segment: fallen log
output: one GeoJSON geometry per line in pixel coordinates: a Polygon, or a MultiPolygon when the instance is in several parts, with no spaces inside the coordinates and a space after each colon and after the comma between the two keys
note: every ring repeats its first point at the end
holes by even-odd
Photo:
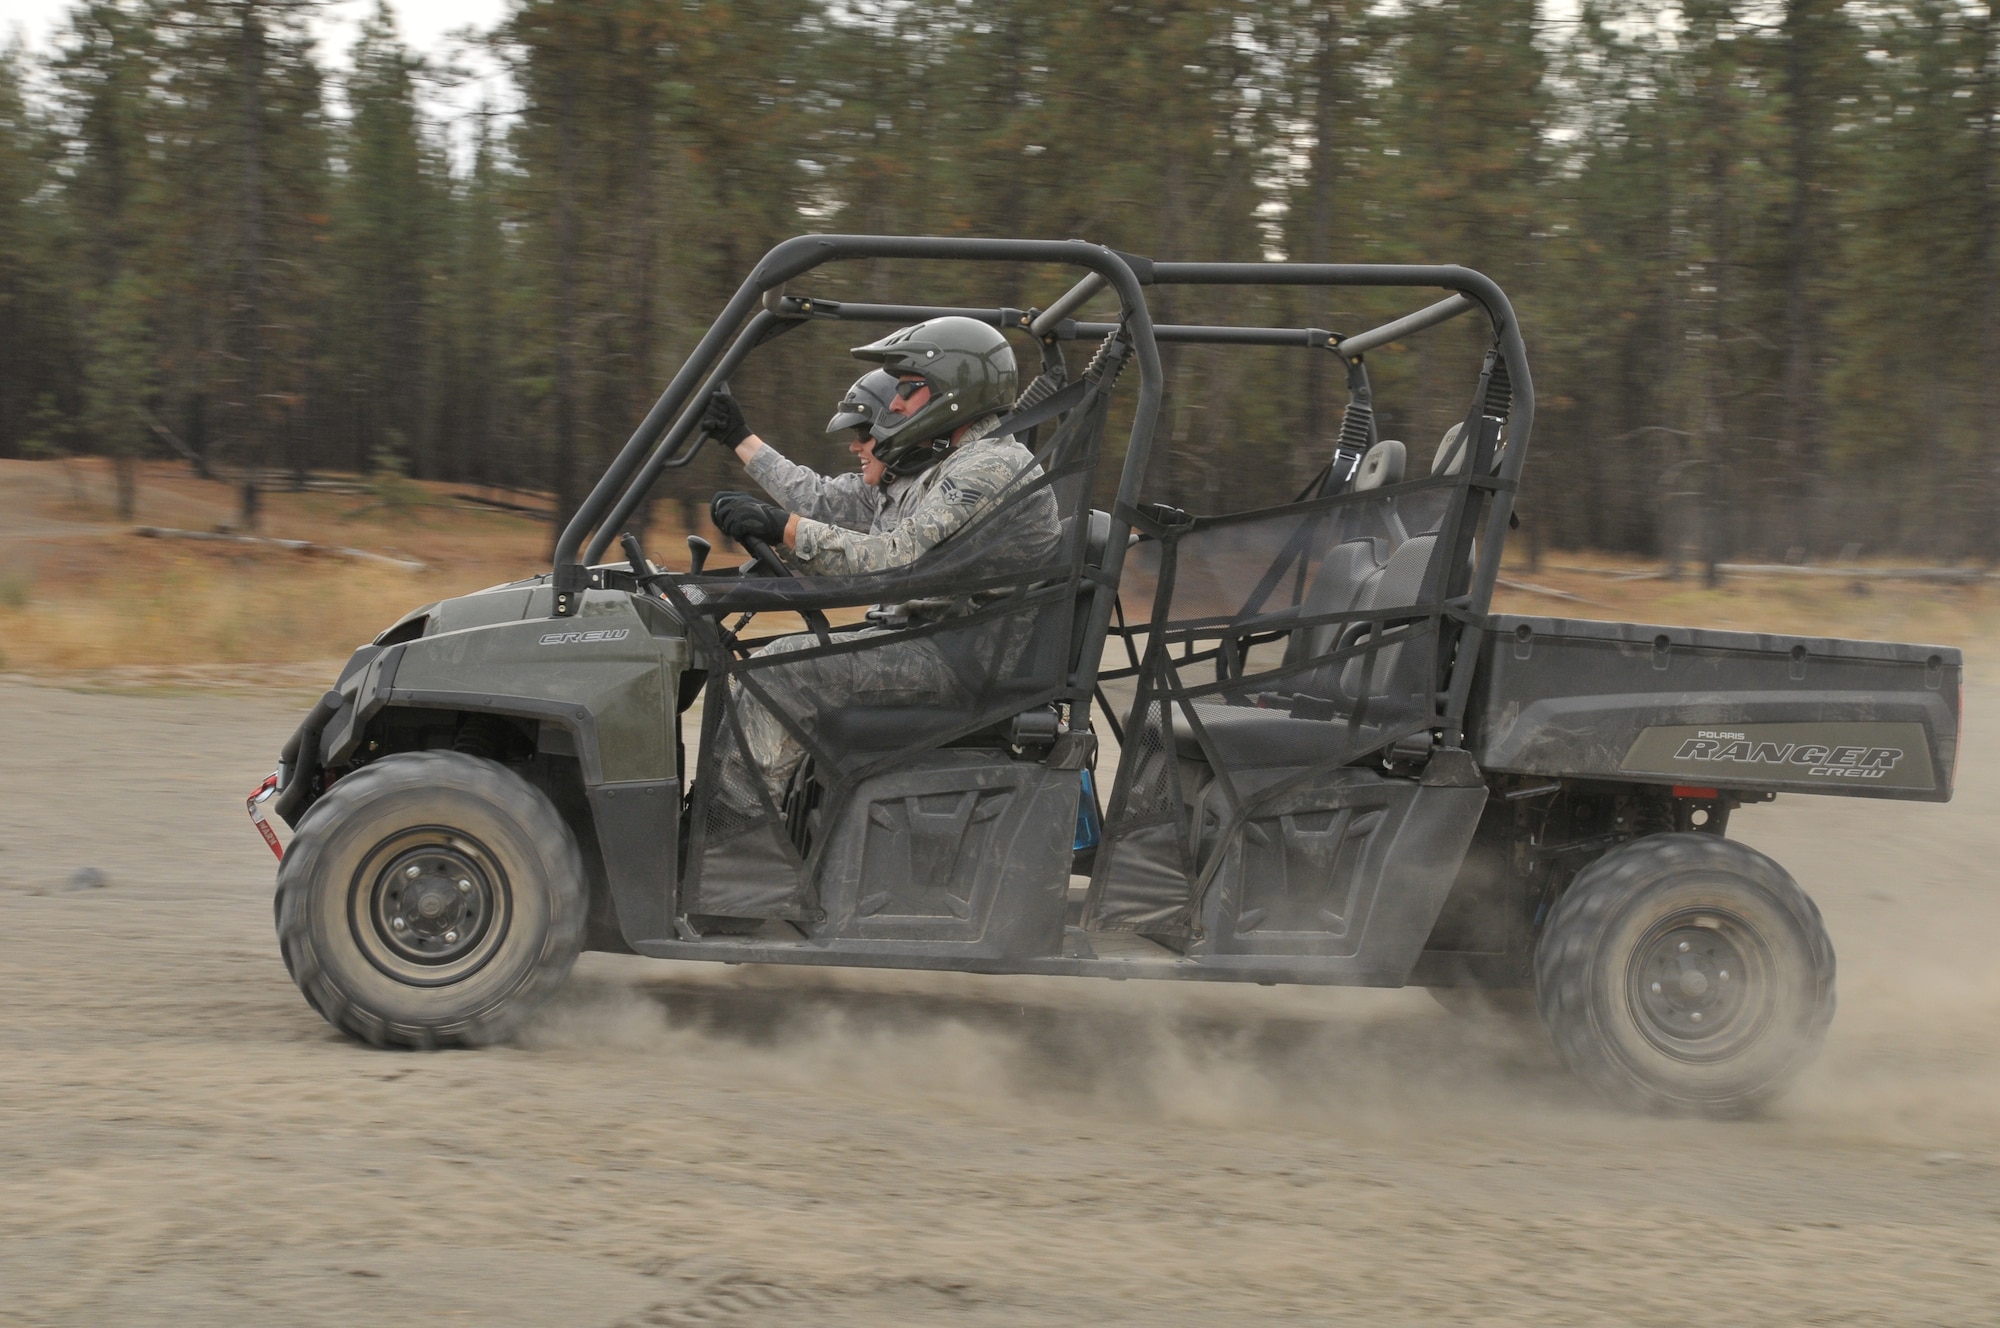
{"type": "Polygon", "coordinates": [[[1567,574],[1578,574],[1602,577],[1617,581],[1627,581],[1669,579],[1668,573],[1655,569],[1643,569],[1639,570],[1544,563],[1543,570],[1567,574]]]}
{"type": "Polygon", "coordinates": [[[1597,604],[1598,602],[1573,593],[1557,589],[1509,579],[1504,577],[1497,577],[1496,584],[1502,587],[1532,594],[1584,604],[1597,604]]]}
{"type": "Polygon", "coordinates": [[[454,493],[450,496],[459,502],[479,508],[519,515],[540,521],[554,521],[554,513],[545,509],[467,493],[454,493]]]}
{"type": "Polygon", "coordinates": [[[1988,579],[1993,575],[1976,568],[1942,567],[1860,567],[1722,563],[1715,566],[1718,574],[1749,576],[1783,576],[1856,580],[1942,581],[1950,583],[1969,584],[1988,579]]]}
{"type": "Polygon", "coordinates": [[[226,543],[295,552],[309,556],[330,556],[389,565],[408,571],[417,572],[428,570],[424,563],[348,547],[315,544],[309,541],[255,536],[235,533],[140,526],[133,532],[140,537],[226,543]]]}
{"type": "MultiPolygon", "coordinates": [[[[1720,575],[1759,576],[1785,576],[1858,580],[1881,580],[1934,581],[1958,584],[1969,584],[1996,578],[1996,574],[1969,567],[1886,567],[1827,565],[1718,563],[1715,570],[1720,575]]],[[[1674,580],[1665,570],[1636,570],[1576,565],[1544,564],[1546,570],[1562,573],[1596,576],[1616,581],[1674,580]]],[[[1682,577],[1692,579],[1702,574],[1699,562],[1683,566],[1682,577]]]]}

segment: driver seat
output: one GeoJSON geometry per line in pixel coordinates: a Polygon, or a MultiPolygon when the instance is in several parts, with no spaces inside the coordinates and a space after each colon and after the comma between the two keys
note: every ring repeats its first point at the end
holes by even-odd
{"type": "MultiPolygon", "coordinates": [[[[819,715],[818,734],[832,748],[847,751],[892,751],[908,745],[912,734],[937,729],[938,708],[897,705],[893,706],[844,706],[819,715]]],[[[1112,524],[1109,513],[1093,509],[1086,514],[1084,562],[1085,573],[1071,614],[1069,650],[1060,676],[1066,678],[1076,671],[1087,635],[1095,596],[1090,592],[1095,584],[1087,574],[1102,571],[1109,546],[1112,524]]],[[[981,739],[980,746],[1003,734],[1013,717],[957,740],[963,743],[981,739]]],[[[1034,636],[1040,640],[1056,620],[1051,613],[1034,624],[1034,636]]],[[[1064,517],[1058,548],[1066,547],[1076,518],[1064,517]]],[[[1037,641],[1030,641],[1023,659],[1035,660],[1037,641]]]]}

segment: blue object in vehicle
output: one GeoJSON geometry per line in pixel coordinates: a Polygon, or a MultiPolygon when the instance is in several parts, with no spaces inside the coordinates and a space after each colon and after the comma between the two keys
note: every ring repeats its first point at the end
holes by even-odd
{"type": "Polygon", "coordinates": [[[1073,851],[1079,851],[1096,846],[1100,838],[1100,827],[1092,774],[1087,770],[1081,772],[1082,783],[1073,851]]]}

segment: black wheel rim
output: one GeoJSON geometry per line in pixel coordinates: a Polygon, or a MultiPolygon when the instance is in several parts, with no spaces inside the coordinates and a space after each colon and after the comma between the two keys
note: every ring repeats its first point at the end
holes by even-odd
{"type": "Polygon", "coordinates": [[[1698,1063],[1724,1061],[1740,1054],[1760,1037],[1773,1019],[1777,1002],[1773,958],[1762,936],[1743,918],[1720,908],[1694,908],[1671,914],[1650,926],[1633,949],[1627,975],[1627,1001],[1641,1033],[1659,1050],[1680,1060],[1698,1063]]]}
{"type": "Polygon", "coordinates": [[[464,980],[485,965],[502,944],[511,918],[511,889],[496,856],[479,840],[447,827],[425,826],[403,830],[379,842],[363,859],[354,876],[350,896],[349,918],[356,941],[373,966],[398,982],[418,986],[441,986],[464,980]]]}

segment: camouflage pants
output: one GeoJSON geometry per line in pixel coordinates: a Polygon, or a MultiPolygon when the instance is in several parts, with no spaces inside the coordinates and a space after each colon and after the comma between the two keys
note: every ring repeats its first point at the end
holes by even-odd
{"type": "MultiPolygon", "coordinates": [[[[756,686],[774,699],[792,722],[810,732],[817,728],[818,715],[847,706],[921,705],[942,707],[965,701],[961,678],[930,637],[777,663],[753,671],[756,686]]],[[[742,745],[725,731],[717,770],[719,799],[732,811],[751,819],[762,819],[757,790],[760,785],[774,808],[781,806],[785,788],[806,754],[802,745],[765,700],[739,680],[731,683],[730,702],[742,732],[742,745]]],[[[754,652],[753,659],[771,659],[813,649],[820,643],[811,635],[783,637],[754,652]]],[[[837,634],[836,643],[897,634],[882,629],[872,628],[837,634]]]]}

